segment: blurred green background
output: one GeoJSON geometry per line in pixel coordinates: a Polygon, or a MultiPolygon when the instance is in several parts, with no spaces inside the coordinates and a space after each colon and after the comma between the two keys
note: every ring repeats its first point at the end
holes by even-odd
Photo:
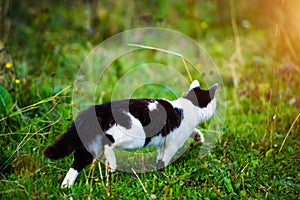
{"type": "MultiPolygon", "coordinates": [[[[235,0],[133,1],[129,0],[111,1],[82,0],[42,1],[1,0],[0,5],[0,142],[1,149],[0,162],[1,177],[0,184],[0,199],[7,199],[119,199],[133,198],[141,199],[299,199],[300,193],[299,161],[300,125],[299,121],[300,95],[298,88],[300,84],[300,1],[296,0],[235,0]],[[101,176],[105,169],[101,164],[100,171],[97,164],[84,170],[71,190],[62,190],[58,187],[71,162],[71,156],[56,163],[42,157],[42,149],[66,130],[72,117],[72,85],[81,63],[91,50],[102,41],[120,32],[131,29],[150,26],[168,28],[184,33],[201,44],[216,63],[223,77],[226,93],[226,122],[221,136],[215,149],[208,155],[203,158],[197,157],[201,145],[195,144],[177,161],[160,172],[139,174],[139,179],[134,175],[118,172],[101,176]]],[[[107,77],[106,90],[100,96],[101,101],[109,100],[108,92],[114,88],[108,80],[117,81],[124,66],[118,65],[114,74],[107,77]]],[[[164,89],[152,87],[151,96],[160,96],[164,89]]]]}

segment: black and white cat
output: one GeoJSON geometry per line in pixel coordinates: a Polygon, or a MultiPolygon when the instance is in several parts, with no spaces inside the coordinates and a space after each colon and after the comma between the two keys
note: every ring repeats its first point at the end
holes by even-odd
{"type": "Polygon", "coordinates": [[[201,132],[196,127],[199,123],[208,119],[213,115],[216,109],[216,102],[215,93],[218,86],[216,83],[207,90],[200,89],[199,81],[195,80],[191,84],[187,95],[172,101],[160,99],[130,99],[115,101],[93,106],[82,112],[78,116],[66,132],[51,145],[45,148],[44,153],[45,157],[56,160],[64,157],[74,152],[74,161],[65,178],[62,183],[61,187],[67,187],[72,185],[75,181],[80,171],[95,159],[100,158],[104,155],[109,170],[114,171],[117,167],[116,158],[114,152],[114,148],[123,149],[137,149],[150,146],[158,147],[157,166],[159,168],[168,165],[174,155],[183,145],[188,138],[192,136],[197,136],[200,141],[204,143],[204,138],[201,132]]]}

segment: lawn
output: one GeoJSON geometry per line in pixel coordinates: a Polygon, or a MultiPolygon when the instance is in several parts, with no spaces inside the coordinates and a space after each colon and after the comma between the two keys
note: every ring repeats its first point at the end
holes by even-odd
{"type": "MultiPolygon", "coordinates": [[[[62,1],[58,3],[43,1],[13,1],[5,0],[1,3],[0,84],[0,199],[300,199],[300,94],[298,90],[300,85],[300,51],[296,43],[300,37],[299,16],[296,8],[300,6],[297,1],[277,1],[269,6],[257,0],[252,2],[231,0],[221,3],[213,0],[189,1],[152,1],[147,4],[142,1],[99,1],[62,1]],[[108,173],[102,161],[97,161],[83,170],[73,186],[67,189],[61,189],[60,185],[72,162],[72,155],[55,162],[43,157],[43,149],[67,129],[79,109],[85,108],[93,102],[100,103],[128,96],[139,98],[145,97],[174,99],[184,93],[188,88],[182,86],[186,84],[180,82],[183,76],[185,80],[198,79],[206,89],[217,77],[220,84],[217,115],[210,121],[199,125],[208,141],[214,128],[218,132],[215,143],[208,151],[204,150],[207,145],[191,142],[187,151],[174,162],[160,171],[137,173],[134,169],[127,172],[119,171],[108,173]],[[97,92],[92,94],[95,99],[89,101],[75,97],[78,73],[93,49],[103,41],[123,31],[142,27],[157,27],[175,30],[191,38],[201,45],[204,57],[194,58],[217,67],[210,76],[200,72],[206,66],[196,65],[168,52],[164,52],[160,49],[143,49],[136,52],[133,58],[130,53],[116,58],[102,75],[98,85],[88,84],[86,90],[81,87],[82,96],[88,98],[90,90],[97,88],[97,92]],[[147,75],[160,84],[140,85],[147,75]],[[168,73],[157,67],[171,65],[180,76],[171,70],[168,73]],[[153,70],[147,71],[133,71],[135,67],[144,65],[153,70]],[[221,126],[216,128],[210,126],[214,121],[221,120],[221,126]],[[121,83],[118,91],[114,86],[121,83]],[[173,87],[164,87],[164,83],[173,87]]],[[[170,34],[161,38],[153,37],[150,45],[159,47],[165,38],[172,41],[170,34]]],[[[177,48],[182,52],[193,53],[188,47],[182,48],[179,40],[177,48]]],[[[112,47],[116,52],[123,50],[117,45],[112,47]]],[[[121,162],[126,164],[131,158],[122,158],[121,162]]]]}

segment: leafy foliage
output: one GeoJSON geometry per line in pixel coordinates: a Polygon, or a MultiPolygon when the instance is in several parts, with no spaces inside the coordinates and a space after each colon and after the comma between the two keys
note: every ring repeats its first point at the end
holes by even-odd
{"type": "Polygon", "coordinates": [[[8,114],[11,110],[13,105],[13,101],[11,96],[9,92],[3,87],[0,86],[0,112],[3,114],[8,114]]]}

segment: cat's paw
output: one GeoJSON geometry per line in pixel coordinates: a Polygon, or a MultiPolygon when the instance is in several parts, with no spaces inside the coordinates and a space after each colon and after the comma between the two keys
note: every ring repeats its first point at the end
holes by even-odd
{"type": "Polygon", "coordinates": [[[68,188],[70,188],[72,185],[67,182],[64,181],[61,185],[61,189],[68,188]]]}
{"type": "Polygon", "coordinates": [[[191,137],[193,137],[194,141],[204,143],[205,139],[204,141],[204,137],[202,133],[199,129],[195,128],[192,133],[191,137]]]}
{"type": "Polygon", "coordinates": [[[115,165],[117,164],[111,164],[110,162],[106,161],[106,168],[109,172],[113,172],[116,171],[117,166],[115,165]]]}
{"type": "Polygon", "coordinates": [[[79,173],[78,171],[72,168],[70,168],[65,177],[61,185],[61,188],[66,188],[71,187],[74,183],[79,173]]]}
{"type": "Polygon", "coordinates": [[[163,160],[159,159],[156,164],[156,168],[157,170],[161,170],[165,165],[165,162],[163,160]]]}

